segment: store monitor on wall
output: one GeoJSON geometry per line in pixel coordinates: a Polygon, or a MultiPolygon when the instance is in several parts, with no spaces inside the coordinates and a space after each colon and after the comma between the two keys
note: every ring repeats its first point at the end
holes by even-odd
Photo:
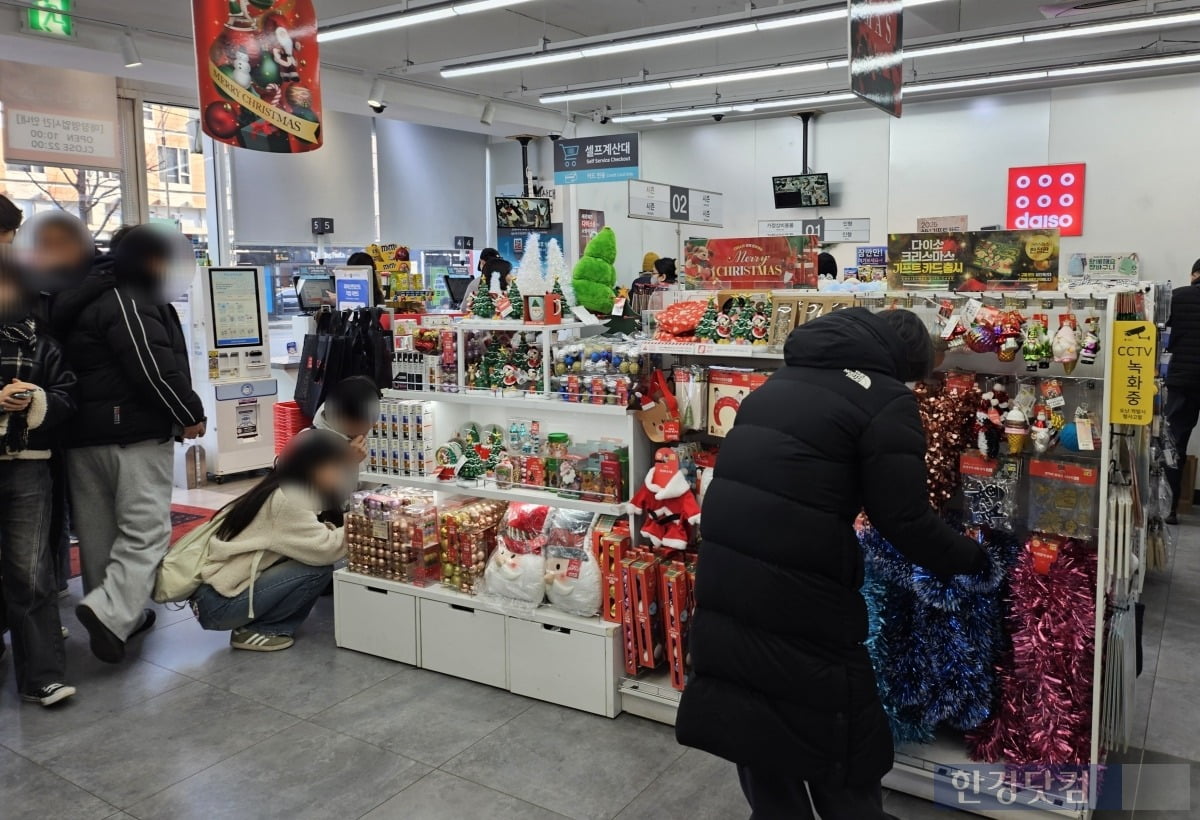
{"type": "Polygon", "coordinates": [[[815,207],[828,207],[831,203],[828,174],[816,173],[773,177],[773,186],[776,209],[815,207]]]}
{"type": "Polygon", "coordinates": [[[259,268],[210,268],[209,273],[209,294],[211,301],[213,346],[218,349],[263,347],[262,313],[260,309],[259,268]]]}

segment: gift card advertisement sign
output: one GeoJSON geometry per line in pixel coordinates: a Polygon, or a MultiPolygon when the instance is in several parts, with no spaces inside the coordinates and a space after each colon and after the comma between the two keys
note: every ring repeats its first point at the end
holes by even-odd
{"type": "Polygon", "coordinates": [[[911,289],[949,289],[962,292],[1001,290],[1054,290],[1058,287],[1060,242],[1057,230],[1039,231],[999,231],[932,234],[893,234],[889,236],[888,255],[889,287],[911,289]]]}
{"type": "Polygon", "coordinates": [[[1011,230],[1058,230],[1061,236],[1073,237],[1082,236],[1086,165],[1082,163],[1010,168],[1007,195],[1008,210],[1007,227],[1011,230]]]}
{"type": "Polygon", "coordinates": [[[1155,391],[1155,364],[1157,345],[1157,330],[1151,321],[1115,321],[1112,341],[1113,371],[1110,416],[1113,423],[1146,426],[1152,422],[1155,391]]]}

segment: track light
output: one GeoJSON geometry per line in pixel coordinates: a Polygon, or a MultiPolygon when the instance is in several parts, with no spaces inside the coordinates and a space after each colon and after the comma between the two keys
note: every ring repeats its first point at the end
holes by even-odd
{"type": "Polygon", "coordinates": [[[132,35],[129,31],[123,31],[119,37],[120,47],[126,68],[133,68],[142,66],[143,62],[132,35]]]}
{"type": "Polygon", "coordinates": [[[480,116],[480,123],[485,126],[491,126],[494,121],[496,110],[494,103],[487,101],[484,106],[480,116]]]}
{"type": "Polygon", "coordinates": [[[376,114],[380,114],[384,112],[388,105],[385,95],[386,91],[384,79],[377,75],[372,81],[367,98],[367,104],[376,114]]]}

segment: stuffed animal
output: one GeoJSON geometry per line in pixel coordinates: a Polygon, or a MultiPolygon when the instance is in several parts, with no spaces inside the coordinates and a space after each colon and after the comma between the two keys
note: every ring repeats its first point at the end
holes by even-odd
{"type": "Polygon", "coordinates": [[[484,589],[488,594],[537,606],[543,601],[545,592],[545,548],[547,541],[546,526],[550,511],[548,507],[538,505],[513,503],[506,512],[497,539],[497,548],[488,562],[484,574],[484,589]]]}
{"type": "Polygon", "coordinates": [[[588,617],[598,614],[601,603],[601,575],[599,567],[587,543],[587,534],[593,522],[593,514],[581,511],[558,509],[551,514],[549,526],[545,577],[546,593],[551,605],[567,613],[588,617]]]}
{"type": "Polygon", "coordinates": [[[656,465],[648,472],[644,485],[628,504],[631,513],[643,516],[640,533],[654,546],[681,550],[686,548],[690,542],[688,526],[694,526],[699,523],[701,515],[700,507],[690,485],[680,469],[676,453],[663,447],[656,455],[656,465]]]}

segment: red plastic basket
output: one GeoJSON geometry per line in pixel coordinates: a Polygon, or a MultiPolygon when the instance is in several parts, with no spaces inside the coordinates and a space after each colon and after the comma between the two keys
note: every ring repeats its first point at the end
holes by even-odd
{"type": "Polygon", "coordinates": [[[274,413],[275,421],[275,449],[276,455],[280,454],[289,441],[301,431],[311,426],[312,420],[302,414],[296,401],[276,402],[274,413]]]}

